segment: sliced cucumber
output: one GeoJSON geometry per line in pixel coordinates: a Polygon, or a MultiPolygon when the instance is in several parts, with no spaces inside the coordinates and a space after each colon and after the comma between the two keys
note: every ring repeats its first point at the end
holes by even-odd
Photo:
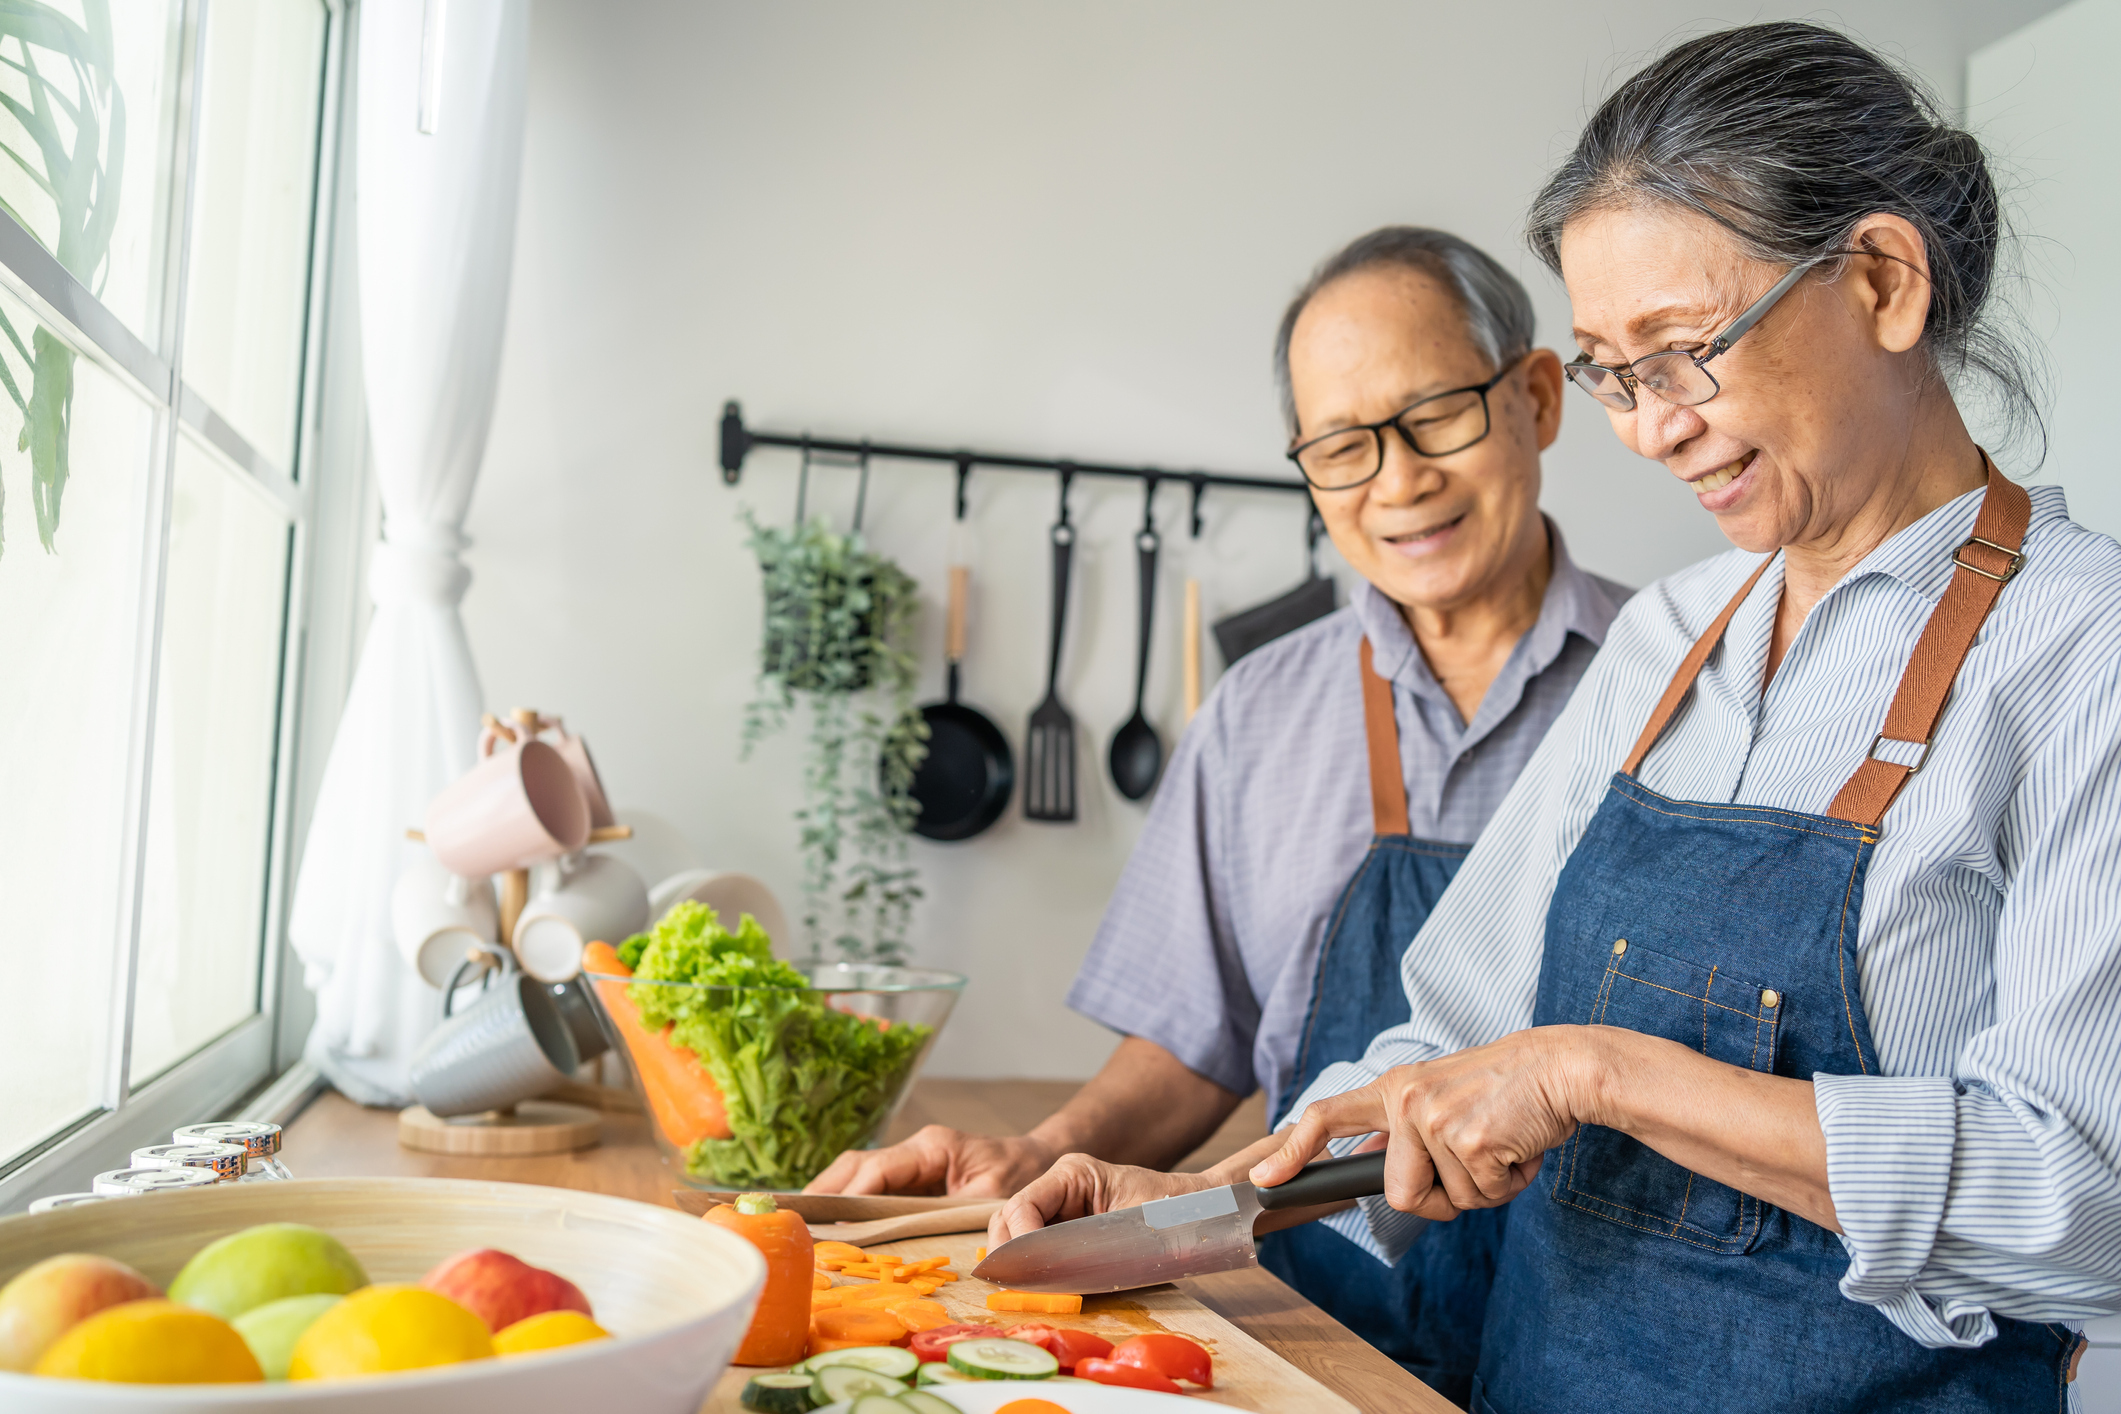
{"type": "Polygon", "coordinates": [[[977,1378],[954,1369],[944,1362],[927,1362],[920,1366],[916,1382],[920,1386],[945,1383],[960,1383],[975,1382],[977,1378]]]}
{"type": "Polygon", "coordinates": [[[823,1352],[802,1363],[798,1368],[813,1373],[832,1366],[845,1365],[872,1371],[903,1381],[912,1377],[920,1363],[919,1357],[908,1349],[892,1346],[861,1346],[823,1352]]]}
{"type": "Polygon", "coordinates": [[[767,1414],[802,1414],[814,1407],[812,1399],[814,1377],[807,1373],[792,1372],[783,1374],[764,1374],[753,1377],[742,1392],[741,1402],[745,1408],[767,1414]]]}
{"type": "Polygon", "coordinates": [[[961,1372],[978,1379],[1036,1380],[1052,1377],[1059,1369],[1058,1359],[1042,1348],[1028,1342],[1005,1338],[982,1338],[956,1342],[949,1347],[948,1363],[961,1372]]]}
{"type": "Polygon", "coordinates": [[[897,1395],[897,1402],[911,1409],[917,1414],[963,1414],[957,1407],[934,1395],[920,1390],[913,1390],[897,1395]]]}
{"type": "MultiPolygon", "coordinates": [[[[857,1399],[849,1409],[848,1414],[906,1414],[906,1405],[896,1398],[885,1395],[867,1395],[857,1399]]],[[[960,1414],[953,1410],[950,1414],[960,1414]]]]}
{"type": "Polygon", "coordinates": [[[840,1364],[828,1366],[816,1372],[814,1389],[811,1396],[818,1407],[839,1402],[855,1400],[868,1395],[895,1395],[907,1389],[903,1383],[886,1375],[853,1365],[840,1364]]]}

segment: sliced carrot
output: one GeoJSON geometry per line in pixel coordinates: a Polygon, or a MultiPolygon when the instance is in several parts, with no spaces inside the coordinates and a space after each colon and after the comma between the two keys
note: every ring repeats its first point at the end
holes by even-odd
{"type": "Polygon", "coordinates": [[[1078,1314],[1081,1310],[1083,1297],[1078,1294],[1046,1294],[997,1290],[988,1294],[985,1303],[988,1309],[998,1311],[1033,1312],[1047,1314],[1078,1314]]]}
{"type": "Polygon", "coordinates": [[[940,1303],[926,1300],[911,1300],[891,1306],[887,1311],[912,1333],[954,1323],[954,1319],[940,1303]]]}
{"type": "Polygon", "coordinates": [[[910,1336],[909,1329],[888,1312],[860,1309],[843,1309],[819,1312],[812,1319],[813,1340],[874,1345],[903,1344],[910,1336]]]}
{"type": "Polygon", "coordinates": [[[813,1271],[813,1292],[820,1292],[833,1289],[833,1284],[830,1278],[826,1273],[819,1271],[813,1271]]]}
{"type": "MultiPolygon", "coordinates": [[[[669,1040],[670,1027],[653,1032],[641,1019],[622,981],[596,981],[598,995],[621,1034],[658,1127],[670,1142],[684,1148],[704,1138],[727,1139],[731,1137],[724,1100],[710,1073],[694,1054],[669,1040]]],[[[583,953],[583,969],[608,976],[632,976],[630,971],[607,942],[591,942],[583,953]]]]}
{"type": "Polygon", "coordinates": [[[849,1293],[840,1304],[847,1308],[888,1305],[903,1300],[920,1299],[923,1294],[906,1284],[880,1282],[868,1286],[845,1288],[849,1293]]]}
{"type": "Polygon", "coordinates": [[[950,1259],[946,1256],[934,1256],[911,1264],[911,1271],[915,1273],[940,1269],[948,1266],[950,1259]]]}
{"type": "Polygon", "coordinates": [[[943,1283],[923,1277],[913,1279],[910,1283],[911,1287],[923,1297],[931,1296],[943,1283]]]}
{"type": "Polygon", "coordinates": [[[975,1261],[982,1261],[986,1258],[988,1249],[983,1246],[976,1248],[975,1255],[975,1261]]]}
{"type": "Polygon", "coordinates": [[[820,1310],[837,1308],[843,1305],[848,1295],[862,1288],[851,1287],[835,1287],[821,1291],[812,1291],[811,1307],[813,1313],[820,1310]]]}

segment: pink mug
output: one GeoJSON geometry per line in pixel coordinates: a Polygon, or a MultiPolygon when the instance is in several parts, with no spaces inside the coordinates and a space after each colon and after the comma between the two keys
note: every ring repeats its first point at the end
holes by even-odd
{"type": "Polygon", "coordinates": [[[572,770],[588,804],[592,829],[614,825],[616,821],[583,736],[558,727],[552,744],[572,770]]]}
{"type": "Polygon", "coordinates": [[[454,874],[475,877],[544,863],[583,848],[591,829],[589,805],[568,762],[550,745],[533,740],[496,746],[492,754],[437,795],[428,806],[424,827],[426,842],[444,867],[454,874]]]}

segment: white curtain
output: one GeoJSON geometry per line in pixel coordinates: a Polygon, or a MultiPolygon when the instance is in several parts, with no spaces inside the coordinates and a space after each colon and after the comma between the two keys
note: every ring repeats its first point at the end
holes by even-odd
{"type": "Polygon", "coordinates": [[[293,900],[290,934],[319,1008],[306,1054],[342,1091],[367,1104],[407,1102],[407,1061],[438,1018],[439,998],[398,956],[389,923],[392,887],[411,850],[403,831],[421,820],[430,796],[473,764],[483,697],[457,606],[470,582],[461,530],[483,454],[495,392],[512,253],[527,81],[529,0],[371,0],[359,9],[356,141],[357,262],[364,374],[372,453],[384,512],[383,541],[372,550],[373,618],[324,776],[293,900]]]}

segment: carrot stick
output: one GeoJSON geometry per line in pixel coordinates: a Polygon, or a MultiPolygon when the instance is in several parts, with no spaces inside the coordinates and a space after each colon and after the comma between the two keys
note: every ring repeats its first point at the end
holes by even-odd
{"type": "MultiPolygon", "coordinates": [[[[685,1148],[703,1138],[730,1139],[724,1100],[710,1073],[694,1054],[670,1041],[668,1026],[660,1034],[644,1025],[622,982],[602,981],[595,983],[599,999],[622,1035],[658,1128],[672,1144],[685,1148]]],[[[603,942],[592,942],[584,951],[583,969],[605,975],[632,976],[614,948],[603,942]]]]}
{"type": "Polygon", "coordinates": [[[1081,1312],[1082,1296],[1075,1294],[1053,1294],[1031,1293],[997,1290],[988,1294],[985,1303],[988,1309],[998,1311],[1034,1312],[1048,1314],[1075,1314],[1081,1312]]]}
{"type": "Polygon", "coordinates": [[[802,1358],[812,1319],[812,1240],[800,1213],[779,1208],[770,1194],[743,1194],[735,1205],[719,1204],[705,1212],[705,1219],[738,1235],[759,1250],[767,1265],[767,1279],[750,1325],[732,1363],[740,1365],[786,1365],[802,1358]]]}

